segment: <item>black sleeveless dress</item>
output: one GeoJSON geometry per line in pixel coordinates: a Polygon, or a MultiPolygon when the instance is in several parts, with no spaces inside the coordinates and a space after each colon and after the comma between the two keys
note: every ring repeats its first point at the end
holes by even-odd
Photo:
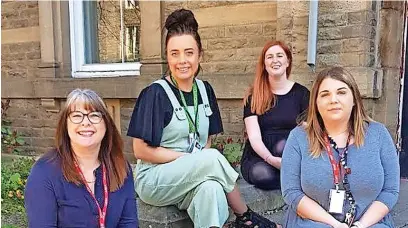
{"type": "MultiPolygon", "coordinates": [[[[297,126],[296,120],[301,113],[305,112],[308,106],[309,98],[309,92],[307,88],[295,82],[290,91],[284,95],[276,95],[276,102],[275,106],[267,111],[263,114],[257,116],[263,142],[273,156],[282,157],[282,152],[290,131],[297,126]]],[[[280,174],[279,170],[265,162],[253,149],[250,144],[249,140],[247,140],[244,150],[241,162],[241,171],[244,179],[249,183],[266,190],[280,188],[280,174]],[[258,164],[268,168],[269,170],[265,174],[260,177],[256,177],[260,175],[252,175],[253,168],[258,164]],[[262,178],[262,182],[258,180],[262,178]],[[271,173],[270,177],[267,176],[271,173]]],[[[251,96],[250,96],[247,103],[244,108],[244,119],[257,114],[252,113],[250,108],[251,96]]]]}

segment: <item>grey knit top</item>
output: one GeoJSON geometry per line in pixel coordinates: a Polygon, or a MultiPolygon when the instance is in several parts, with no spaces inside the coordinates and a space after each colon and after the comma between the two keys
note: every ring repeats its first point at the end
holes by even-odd
{"type": "MultiPolygon", "coordinates": [[[[368,208],[373,201],[379,201],[383,203],[391,210],[397,201],[399,192],[399,163],[396,148],[390,135],[384,125],[376,122],[370,122],[366,130],[364,145],[358,148],[355,144],[350,145],[347,160],[352,173],[348,175],[351,191],[357,204],[356,221],[360,218],[368,208]]],[[[329,190],[334,187],[333,178],[333,174],[329,159],[325,150],[319,158],[313,158],[310,153],[309,146],[306,133],[303,127],[299,126],[292,130],[288,138],[282,157],[281,177],[282,193],[285,201],[289,206],[285,216],[284,227],[293,228],[329,228],[332,226],[299,217],[296,213],[297,206],[302,197],[306,195],[321,205],[324,209],[328,210],[329,206],[329,190]]],[[[387,214],[377,225],[371,227],[379,228],[382,227],[394,227],[391,215],[387,214]]],[[[349,207],[347,199],[345,202],[343,215],[336,215],[335,219],[342,220],[349,207]]],[[[339,161],[339,156],[335,150],[333,150],[335,158],[339,161]]]]}

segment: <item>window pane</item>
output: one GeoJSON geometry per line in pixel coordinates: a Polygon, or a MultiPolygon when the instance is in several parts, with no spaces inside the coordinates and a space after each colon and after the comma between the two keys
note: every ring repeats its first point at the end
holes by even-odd
{"type": "Polygon", "coordinates": [[[138,1],[126,0],[119,1],[117,0],[99,0],[97,1],[84,1],[85,29],[85,55],[86,63],[110,63],[133,62],[140,60],[139,52],[140,28],[140,13],[138,1]]]}

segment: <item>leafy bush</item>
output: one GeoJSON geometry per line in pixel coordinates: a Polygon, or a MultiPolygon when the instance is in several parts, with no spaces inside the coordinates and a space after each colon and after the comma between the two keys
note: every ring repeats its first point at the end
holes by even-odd
{"type": "Polygon", "coordinates": [[[18,227],[13,225],[7,224],[3,225],[2,224],[1,228],[16,228],[18,227]]]}
{"type": "Polygon", "coordinates": [[[2,214],[25,213],[24,204],[24,195],[25,185],[31,168],[35,161],[33,158],[27,157],[22,157],[15,159],[9,163],[2,163],[1,176],[1,199],[2,203],[1,212],[2,214]]]}
{"type": "Polygon", "coordinates": [[[211,147],[216,149],[220,151],[226,158],[230,164],[234,167],[237,167],[240,163],[242,156],[243,148],[244,144],[243,140],[239,139],[234,140],[230,137],[226,139],[214,139],[211,147]]]}
{"type": "Polygon", "coordinates": [[[21,134],[15,130],[14,131],[11,127],[11,121],[10,121],[6,119],[7,115],[7,111],[10,106],[10,100],[8,99],[5,101],[1,101],[1,139],[2,145],[1,147],[2,151],[0,152],[19,154],[22,152],[20,146],[26,145],[23,139],[21,134]]]}

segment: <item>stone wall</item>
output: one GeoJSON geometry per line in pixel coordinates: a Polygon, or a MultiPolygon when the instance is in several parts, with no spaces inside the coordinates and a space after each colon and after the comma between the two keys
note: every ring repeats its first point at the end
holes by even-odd
{"type": "MultiPolygon", "coordinates": [[[[245,91],[253,80],[254,69],[258,55],[266,41],[272,39],[280,39],[287,43],[292,49],[294,60],[291,78],[310,88],[315,75],[306,64],[308,18],[309,2],[267,1],[252,1],[248,2],[222,1],[149,2],[145,1],[140,2],[141,18],[150,23],[141,23],[141,41],[142,75],[133,77],[77,79],[68,75],[57,77],[50,73],[44,74],[42,50],[54,47],[41,44],[39,13],[38,2],[18,1],[8,2],[2,1],[2,100],[11,99],[8,116],[16,129],[24,134],[28,151],[37,154],[45,152],[53,145],[53,138],[60,103],[71,90],[77,87],[86,87],[95,90],[104,98],[116,100],[120,114],[116,121],[120,127],[125,143],[125,151],[132,159],[132,141],[126,134],[128,125],[137,96],[144,87],[159,77],[166,65],[161,65],[163,56],[160,31],[165,18],[173,10],[182,7],[193,10],[200,25],[199,29],[204,47],[203,72],[199,77],[212,83],[218,99],[225,132],[223,136],[242,137],[244,127],[242,119],[242,100],[245,91]]],[[[394,137],[396,131],[398,115],[398,103],[403,32],[403,2],[331,1],[319,1],[319,39],[317,45],[317,72],[329,65],[341,65],[347,67],[354,75],[365,98],[364,102],[370,115],[379,121],[384,122],[394,137]]],[[[55,53],[60,53],[67,44],[59,42],[58,37],[66,35],[62,29],[56,33],[54,42],[59,48],[55,53]]]]}

